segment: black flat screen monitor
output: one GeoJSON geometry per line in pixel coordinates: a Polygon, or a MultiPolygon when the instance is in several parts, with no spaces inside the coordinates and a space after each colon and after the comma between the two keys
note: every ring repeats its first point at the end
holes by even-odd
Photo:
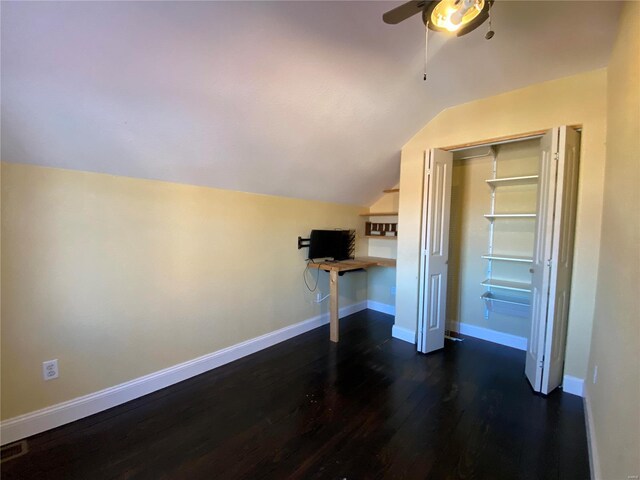
{"type": "Polygon", "coordinates": [[[344,260],[349,258],[350,234],[349,230],[311,230],[308,259],[331,258],[335,260],[344,260]]]}

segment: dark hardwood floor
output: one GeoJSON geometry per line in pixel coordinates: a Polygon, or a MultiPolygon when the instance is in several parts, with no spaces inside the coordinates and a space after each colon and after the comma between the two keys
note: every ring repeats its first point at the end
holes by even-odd
{"type": "Polygon", "coordinates": [[[197,377],[101,413],[28,439],[29,453],[2,464],[2,479],[291,479],[531,479],[589,479],[589,471],[582,399],[558,391],[546,398],[534,395],[524,377],[524,352],[473,339],[458,343],[448,342],[444,351],[425,356],[416,353],[413,345],[391,338],[392,317],[366,310],[341,321],[341,343],[331,344],[326,326],[197,377]]]}

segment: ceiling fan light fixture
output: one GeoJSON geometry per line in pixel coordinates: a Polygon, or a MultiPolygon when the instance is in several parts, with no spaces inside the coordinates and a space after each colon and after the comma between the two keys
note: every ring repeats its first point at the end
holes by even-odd
{"type": "Polygon", "coordinates": [[[436,31],[454,33],[459,37],[473,30],[483,23],[488,18],[488,12],[493,0],[434,0],[423,10],[423,21],[427,24],[429,28],[436,31]]]}
{"type": "Polygon", "coordinates": [[[469,23],[478,16],[484,6],[484,0],[441,0],[434,8],[431,14],[430,22],[435,26],[446,29],[451,32],[455,32],[464,25],[469,23]]]}

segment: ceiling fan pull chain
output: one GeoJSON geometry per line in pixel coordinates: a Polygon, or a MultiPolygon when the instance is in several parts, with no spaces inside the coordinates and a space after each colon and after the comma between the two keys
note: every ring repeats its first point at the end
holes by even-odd
{"type": "Polygon", "coordinates": [[[487,32],[485,36],[485,39],[489,40],[493,37],[495,32],[492,30],[492,26],[491,9],[492,5],[489,1],[488,8],[488,12],[487,10],[488,15],[489,27],[487,32]]]}
{"type": "Polygon", "coordinates": [[[423,80],[426,81],[427,79],[427,72],[428,52],[428,48],[429,26],[429,22],[427,22],[425,26],[425,46],[424,67],[424,75],[423,80]]]}

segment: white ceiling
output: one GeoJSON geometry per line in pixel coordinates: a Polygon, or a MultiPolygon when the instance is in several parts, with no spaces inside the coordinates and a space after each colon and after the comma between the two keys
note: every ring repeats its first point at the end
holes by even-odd
{"type": "Polygon", "coordinates": [[[430,36],[429,82],[422,82],[424,28],[418,15],[394,27],[382,23],[381,15],[402,2],[2,2],[2,161],[29,163],[278,195],[366,205],[399,180],[399,148],[445,107],[536,83],[606,66],[617,26],[619,5],[603,2],[509,2],[497,0],[493,10],[494,39],[485,41],[486,24],[465,37],[430,36]]]}

